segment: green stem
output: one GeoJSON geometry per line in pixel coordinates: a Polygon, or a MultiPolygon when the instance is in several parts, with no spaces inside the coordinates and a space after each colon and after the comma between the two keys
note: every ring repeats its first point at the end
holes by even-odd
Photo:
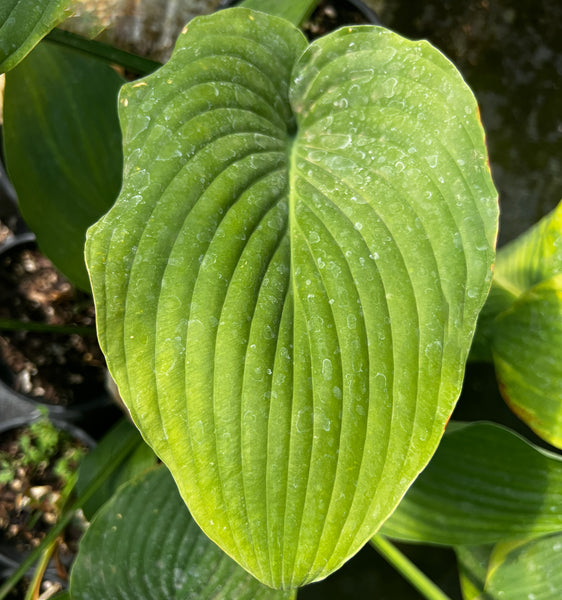
{"type": "Polygon", "coordinates": [[[21,331],[31,331],[45,333],[70,334],[76,333],[82,335],[96,336],[96,331],[94,327],[84,326],[65,326],[53,325],[36,322],[30,322],[6,319],[0,319],[0,330],[21,331]]]}
{"type": "Polygon", "coordinates": [[[40,586],[44,576],[46,569],[57,544],[57,539],[55,539],[45,548],[41,556],[41,558],[37,566],[32,580],[29,586],[24,600],[34,600],[38,597],[40,586]]]}
{"type": "MultiPolygon", "coordinates": [[[[45,572],[58,543],[58,537],[45,547],[34,573],[32,580],[29,586],[24,600],[36,600],[39,596],[40,588],[45,572]]],[[[66,482],[61,493],[60,499],[61,511],[66,505],[78,478],[78,473],[74,472],[66,482]]]]}
{"type": "Polygon", "coordinates": [[[371,545],[415,588],[428,600],[450,600],[450,598],[437,586],[395,546],[384,537],[380,535],[376,535],[371,540],[371,545]]]}
{"type": "Polygon", "coordinates": [[[131,72],[144,76],[150,74],[162,65],[161,63],[130,53],[100,42],[88,39],[70,32],[59,29],[54,29],[44,38],[54,43],[73,48],[89,55],[97,57],[109,63],[119,65],[131,72]]]}
{"type": "Polygon", "coordinates": [[[4,583],[0,588],[0,600],[5,599],[12,589],[41,556],[47,547],[56,540],[56,539],[69,523],[73,517],[76,510],[82,507],[94,494],[121,463],[132,450],[137,442],[136,438],[132,437],[130,441],[125,445],[114,455],[112,460],[103,471],[96,476],[87,486],[84,491],[61,516],[57,522],[48,532],[40,545],[35,548],[4,583]]]}

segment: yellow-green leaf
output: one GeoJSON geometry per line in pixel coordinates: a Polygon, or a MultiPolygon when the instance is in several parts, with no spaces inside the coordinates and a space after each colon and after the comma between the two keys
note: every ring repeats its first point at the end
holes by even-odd
{"type": "Polygon", "coordinates": [[[541,282],[555,275],[562,273],[562,201],[556,209],[542,219],[529,230],[501,249],[498,253],[494,276],[498,283],[511,290],[515,295],[519,295],[541,282]]]}
{"type": "Polygon", "coordinates": [[[546,216],[528,231],[501,249],[498,253],[490,295],[479,317],[477,333],[470,356],[476,360],[490,360],[494,363],[500,390],[507,403],[518,416],[541,437],[557,447],[562,447],[562,362],[559,358],[562,354],[562,202],[556,209],[546,216]]]}
{"type": "Polygon", "coordinates": [[[519,297],[510,308],[497,317],[492,347],[495,369],[501,393],[507,403],[518,416],[541,437],[556,446],[562,449],[562,272],[536,285],[519,297]]]}
{"type": "Polygon", "coordinates": [[[477,315],[489,289],[497,223],[496,193],[491,181],[475,99],[454,67],[427,42],[411,42],[383,28],[367,26],[340,29],[307,47],[303,34],[285,20],[245,9],[234,9],[192,21],[185,29],[168,64],[148,78],[125,86],[119,99],[126,157],[123,190],[114,208],[88,232],[87,257],[97,309],[100,340],[116,382],[136,424],[171,471],[192,514],[205,533],[258,579],[273,587],[293,588],[327,576],[356,552],[378,529],[433,454],[458,396],[477,315]]]}

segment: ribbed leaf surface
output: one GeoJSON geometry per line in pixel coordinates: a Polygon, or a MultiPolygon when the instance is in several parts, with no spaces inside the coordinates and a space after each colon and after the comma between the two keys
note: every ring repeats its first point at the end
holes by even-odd
{"type": "Polygon", "coordinates": [[[295,597],[293,593],[276,591],[266,587],[249,575],[207,538],[191,518],[167,469],[161,467],[151,471],[120,488],[110,501],[101,509],[84,536],[71,573],[71,596],[73,600],[197,600],[288,600],[295,597]]]}
{"type": "Polygon", "coordinates": [[[475,100],[452,65],[426,42],[412,43],[384,29],[369,26],[341,29],[307,47],[302,34],[285,21],[240,8],[191,21],[168,64],[150,77],[124,87],[120,100],[126,159],[123,191],[114,208],[90,230],[86,253],[98,312],[100,341],[132,417],[171,471],[194,517],[207,534],[257,578],[274,587],[295,587],[326,576],[354,554],[381,525],[433,453],[457,398],[475,321],[489,287],[498,212],[475,100]]]}
{"type": "Polygon", "coordinates": [[[562,559],[562,533],[557,533],[512,546],[496,546],[491,557],[484,589],[487,596],[495,599],[526,600],[558,600],[562,595],[562,571],[560,567],[562,559]]]}
{"type": "Polygon", "coordinates": [[[43,42],[13,70],[7,74],[4,101],[4,137],[7,166],[18,195],[19,207],[27,223],[35,233],[41,249],[70,280],[86,291],[91,290],[83,255],[86,229],[111,207],[119,192],[122,175],[123,158],[117,110],[117,95],[123,80],[113,69],[99,60],[69,49],[43,42]]]}
{"type": "Polygon", "coordinates": [[[492,548],[486,547],[463,547],[457,549],[463,595],[466,600],[558,600],[562,595],[562,571],[560,567],[562,556],[562,534],[558,533],[526,541],[522,540],[518,542],[499,544],[492,548]]]}
{"type": "Polygon", "coordinates": [[[70,15],[70,8],[75,0],[3,0],[0,4],[0,73],[8,71],[18,64],[34,47],[37,43],[57,25],[70,15]]]}
{"type": "Polygon", "coordinates": [[[492,424],[476,423],[447,431],[429,465],[415,482],[383,528],[384,535],[402,540],[450,545],[476,545],[554,532],[562,530],[562,459],[557,455],[540,450],[508,430],[492,424]]]}

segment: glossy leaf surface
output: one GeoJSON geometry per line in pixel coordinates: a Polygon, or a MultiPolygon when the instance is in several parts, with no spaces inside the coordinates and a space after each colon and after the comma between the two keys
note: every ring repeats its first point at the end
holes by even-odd
{"type": "Polygon", "coordinates": [[[117,95],[123,80],[105,63],[75,51],[43,42],[19,65],[7,74],[4,101],[4,139],[8,170],[17,193],[20,209],[27,223],[36,235],[40,248],[70,280],[87,292],[90,287],[83,256],[86,229],[110,208],[118,194],[121,182],[122,160],[121,137],[117,113],[117,95]]]}
{"type": "Polygon", "coordinates": [[[499,250],[495,267],[493,281],[489,296],[479,316],[477,330],[470,357],[475,360],[493,361],[492,352],[493,339],[498,326],[495,321],[500,314],[510,308],[517,298],[537,284],[562,272],[562,202],[557,208],[526,232],[499,250]]]}
{"type": "Polygon", "coordinates": [[[496,373],[502,395],[513,411],[539,435],[553,445],[562,449],[562,273],[542,282],[521,295],[509,309],[497,317],[492,348],[496,373]]]}
{"type": "Polygon", "coordinates": [[[3,0],[0,4],[0,73],[8,71],[17,65],[36,45],[46,35],[57,25],[70,15],[73,0],[3,0]]]}
{"type": "Polygon", "coordinates": [[[514,295],[519,295],[541,282],[555,275],[562,273],[562,202],[556,209],[542,219],[528,231],[509,244],[502,248],[498,253],[495,271],[495,279],[503,286],[513,291],[514,295]]]}
{"type": "Polygon", "coordinates": [[[562,326],[562,204],[528,231],[499,251],[491,292],[479,318],[476,338],[470,356],[477,360],[493,360],[500,390],[507,403],[518,416],[541,437],[557,447],[562,446],[562,326]]]}
{"type": "Polygon", "coordinates": [[[455,428],[446,432],[436,453],[428,466],[411,487],[397,509],[383,527],[384,534],[395,539],[449,545],[467,545],[486,544],[504,540],[544,534],[562,530],[562,458],[533,446],[515,433],[496,425],[485,423],[462,425],[454,423],[455,428]]]}
{"type": "Polygon", "coordinates": [[[97,309],[100,340],[116,382],[136,424],[171,471],[192,514],[208,536],[260,580],[274,587],[296,587],[327,576],[358,550],[381,525],[434,452],[458,395],[475,321],[489,287],[497,218],[496,194],[490,178],[475,100],[453,66],[426,42],[412,43],[382,28],[367,26],[341,29],[307,47],[303,35],[286,21],[240,8],[191,21],[168,64],[152,76],[124,87],[119,101],[126,159],[123,190],[114,208],[88,232],[87,255],[97,309]]]}
{"type": "Polygon", "coordinates": [[[152,470],[124,485],[100,511],[90,526],[81,542],[79,552],[73,567],[71,577],[71,596],[73,600],[199,600],[287,600],[295,596],[291,593],[276,591],[264,586],[248,574],[206,537],[191,518],[167,469],[161,467],[152,470]]]}
{"type": "Polygon", "coordinates": [[[492,549],[485,547],[476,547],[458,548],[457,553],[461,575],[464,600],[558,600],[562,594],[562,571],[560,567],[562,556],[562,532],[525,541],[499,544],[492,549]]]}

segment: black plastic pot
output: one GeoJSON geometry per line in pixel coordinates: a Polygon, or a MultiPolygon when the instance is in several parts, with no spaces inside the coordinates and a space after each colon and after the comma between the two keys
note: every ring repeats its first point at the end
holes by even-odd
{"type": "Polygon", "coordinates": [[[0,433],[13,428],[23,425],[40,416],[41,413],[38,407],[26,398],[16,393],[10,388],[0,379],[0,433]]]}
{"type": "Polygon", "coordinates": [[[19,234],[28,231],[28,229],[20,214],[18,209],[17,198],[14,188],[7,175],[4,162],[3,151],[3,131],[0,125],[0,220],[13,231],[19,234]]]}

